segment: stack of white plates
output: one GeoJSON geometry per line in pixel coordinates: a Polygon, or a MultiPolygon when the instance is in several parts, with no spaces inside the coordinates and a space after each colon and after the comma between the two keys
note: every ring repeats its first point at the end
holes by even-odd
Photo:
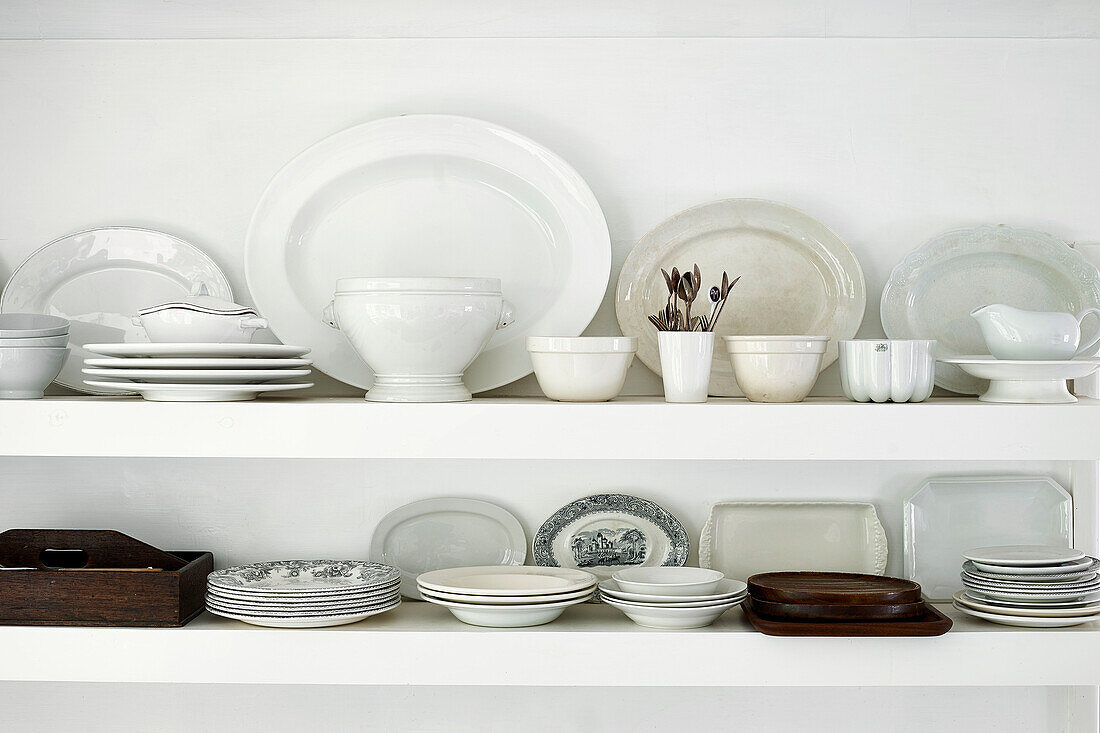
{"type": "Polygon", "coordinates": [[[336,560],[288,560],[237,566],[209,574],[206,599],[207,610],[214,614],[260,626],[287,628],[311,628],[353,623],[397,607],[400,603],[400,573],[396,568],[372,562],[336,560]]]}
{"type": "Polygon", "coordinates": [[[1022,545],[978,548],[964,553],[965,561],[961,578],[966,588],[954,595],[954,607],[965,614],[1006,625],[1033,627],[1056,627],[1071,626],[1100,619],[1100,561],[1072,548],[1022,545]]]}
{"type": "Polygon", "coordinates": [[[603,601],[621,611],[638,625],[651,628],[678,629],[698,628],[710,625],[726,611],[741,603],[747,597],[747,584],[741,581],[726,579],[720,571],[689,567],[635,567],[616,572],[611,579],[599,583],[600,596],[603,601]]]}
{"type": "Polygon", "coordinates": [[[589,572],[556,567],[497,566],[477,566],[431,571],[417,577],[418,590],[423,599],[449,609],[456,618],[471,625],[504,628],[532,626],[548,623],[559,617],[567,607],[585,602],[593,597],[597,578],[589,572]]]}
{"type": "Polygon", "coordinates": [[[238,401],[255,399],[259,393],[304,389],[313,385],[309,382],[291,381],[309,375],[311,361],[302,357],[309,352],[309,348],[274,344],[224,343],[117,343],[113,344],[86,344],[83,349],[97,356],[85,358],[83,371],[85,384],[100,389],[140,393],[144,399],[156,401],[238,401]]]}

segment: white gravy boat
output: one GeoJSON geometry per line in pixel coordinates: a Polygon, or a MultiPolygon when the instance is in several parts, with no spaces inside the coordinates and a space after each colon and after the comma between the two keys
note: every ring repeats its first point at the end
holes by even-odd
{"type": "Polygon", "coordinates": [[[996,359],[1037,361],[1042,360],[1067,360],[1093,349],[1100,340],[1100,331],[1086,344],[1080,345],[1082,320],[1090,313],[1100,318],[1100,309],[1092,307],[1083,310],[1075,316],[1069,313],[1028,311],[1003,304],[991,304],[974,309],[970,314],[978,323],[989,351],[996,359]]]}

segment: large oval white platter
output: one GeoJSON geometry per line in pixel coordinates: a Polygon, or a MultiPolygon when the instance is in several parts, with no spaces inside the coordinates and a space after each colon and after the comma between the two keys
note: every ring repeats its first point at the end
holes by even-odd
{"type": "Polygon", "coordinates": [[[666,305],[668,292],[660,269],[686,271],[699,264],[705,293],[727,272],[731,279],[741,275],[718,322],[709,394],[728,396],[741,395],[720,337],[728,335],[815,335],[831,337],[821,370],[837,359],[837,340],[853,338],[862,322],[866,301],[864,277],[858,261],[842,240],[822,224],[806,214],[785,204],[759,199],[726,199],[700,205],[674,215],[645,235],[632,249],[621,271],[616,292],[616,313],[622,333],[638,338],[638,356],[655,374],[661,374],[656,328],[647,319],[666,305]]]}
{"type": "Polygon", "coordinates": [[[522,565],[526,556],[526,537],[518,520],[506,510],[489,502],[462,498],[442,498],[422,500],[405,505],[387,514],[375,529],[371,542],[370,555],[372,560],[397,567],[401,570],[401,593],[410,598],[420,598],[416,580],[420,574],[430,571],[455,567],[497,565],[522,565]]]}
{"type": "MultiPolygon", "coordinates": [[[[895,267],[883,291],[880,308],[883,328],[891,339],[936,339],[938,356],[989,353],[976,321],[969,314],[974,308],[999,302],[1027,310],[1077,313],[1087,307],[1100,307],[1100,272],[1079,253],[1049,234],[1003,226],[984,226],[945,232],[916,250],[895,267]]],[[[988,382],[964,372],[958,365],[936,364],[936,385],[961,394],[982,394],[988,382]]],[[[1086,327],[1086,339],[1095,328],[1090,325],[1086,327]]]]}
{"type": "Polygon", "coordinates": [[[325,139],[299,154],[275,176],[258,202],[247,236],[245,262],[249,289],[272,329],[285,342],[311,344],[317,368],[344,382],[369,390],[374,376],[341,334],[321,323],[320,316],[341,277],[464,276],[501,278],[504,296],[515,305],[515,323],[495,333],[485,350],[465,373],[464,382],[475,393],[511,382],[533,371],[524,343],[527,335],[576,336],[588,325],[604,296],[611,265],[610,239],[604,217],[592,192],[576,171],[550,150],[506,128],[478,120],[444,115],[412,115],[378,120],[349,129],[325,139]]]}
{"type": "Polygon", "coordinates": [[[86,385],[81,374],[82,361],[89,355],[83,347],[92,342],[148,342],[144,329],[130,320],[140,309],[192,295],[208,295],[230,301],[234,300],[228,280],[216,263],[198,248],[173,236],[156,231],[126,227],[113,227],[85,231],[60,238],[36,250],[16,269],[0,297],[0,312],[27,312],[61,316],[70,320],[69,345],[73,349],[55,382],[69,388],[95,394],[119,394],[122,390],[86,385]]]}

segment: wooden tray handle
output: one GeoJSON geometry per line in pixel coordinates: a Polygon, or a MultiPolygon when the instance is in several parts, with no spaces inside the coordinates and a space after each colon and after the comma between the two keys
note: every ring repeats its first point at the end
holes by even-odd
{"type": "Polygon", "coordinates": [[[167,570],[179,570],[187,563],[179,557],[156,548],[120,532],[109,530],[11,529],[0,534],[0,564],[11,567],[32,567],[40,569],[75,568],[140,568],[151,567],[167,570]]]}

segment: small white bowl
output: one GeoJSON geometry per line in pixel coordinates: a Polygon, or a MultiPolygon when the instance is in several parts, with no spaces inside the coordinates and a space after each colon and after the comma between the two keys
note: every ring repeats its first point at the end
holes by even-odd
{"type": "Polygon", "coordinates": [[[621,611],[639,626],[663,629],[688,629],[708,626],[718,619],[725,611],[738,605],[742,601],[736,601],[700,608],[674,608],[656,607],[651,605],[627,603],[604,597],[605,602],[621,611]]]}
{"type": "Polygon", "coordinates": [[[31,338],[63,335],[68,334],[70,327],[70,322],[64,318],[50,315],[25,313],[8,313],[0,315],[0,338],[31,338]]]}
{"type": "Polygon", "coordinates": [[[786,403],[801,402],[809,393],[816,382],[829,337],[811,336],[725,336],[724,340],[738,386],[748,399],[755,402],[786,403]]]}
{"type": "Polygon", "coordinates": [[[658,566],[660,567],[633,567],[613,572],[612,577],[623,591],[654,596],[695,596],[713,594],[725,576],[721,571],[694,567],[658,566]]]}
{"type": "Polygon", "coordinates": [[[22,348],[26,347],[35,348],[63,348],[67,345],[69,338],[69,334],[66,333],[54,336],[29,337],[25,338],[21,337],[0,338],[0,348],[9,347],[13,347],[22,348]]]}
{"type": "Polygon", "coordinates": [[[701,603],[708,604],[719,603],[743,597],[747,592],[747,584],[742,581],[730,579],[722,579],[712,594],[665,596],[641,593],[633,593],[624,591],[614,578],[601,581],[598,585],[602,597],[609,597],[615,600],[631,603],[662,603],[669,602],[677,604],[690,603],[701,603]]]}
{"type": "Polygon", "coordinates": [[[1,347],[0,352],[0,399],[38,399],[43,397],[44,390],[58,375],[70,352],[70,348],[14,347],[1,347]]]}
{"type": "Polygon", "coordinates": [[[637,339],[633,337],[548,337],[528,336],[526,343],[539,385],[548,398],[560,401],[595,402],[612,400],[621,391],[630,365],[637,350],[637,339]]]}

